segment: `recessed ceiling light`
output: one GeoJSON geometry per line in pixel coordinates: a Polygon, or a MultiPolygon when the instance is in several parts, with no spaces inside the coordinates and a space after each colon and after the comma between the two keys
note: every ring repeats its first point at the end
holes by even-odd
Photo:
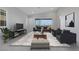
{"type": "Polygon", "coordinates": [[[32,11],[32,14],[34,14],[34,11],[32,11]]]}

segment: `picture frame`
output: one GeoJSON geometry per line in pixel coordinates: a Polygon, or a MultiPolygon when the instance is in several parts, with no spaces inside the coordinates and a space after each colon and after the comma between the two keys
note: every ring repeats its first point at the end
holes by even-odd
{"type": "Polygon", "coordinates": [[[68,27],[75,27],[75,13],[73,12],[65,16],[65,26],[68,27]]]}
{"type": "Polygon", "coordinates": [[[0,9],[0,26],[6,26],[6,11],[2,9],[0,9]]]}

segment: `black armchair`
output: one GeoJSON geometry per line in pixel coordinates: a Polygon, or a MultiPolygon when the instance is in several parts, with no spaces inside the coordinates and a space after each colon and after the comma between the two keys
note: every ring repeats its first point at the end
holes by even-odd
{"type": "Polygon", "coordinates": [[[52,33],[56,38],[56,36],[61,35],[62,31],[62,30],[59,29],[55,30],[52,29],[52,33]]]}
{"type": "Polygon", "coordinates": [[[33,28],[33,31],[39,31],[40,33],[41,29],[33,28]]]}

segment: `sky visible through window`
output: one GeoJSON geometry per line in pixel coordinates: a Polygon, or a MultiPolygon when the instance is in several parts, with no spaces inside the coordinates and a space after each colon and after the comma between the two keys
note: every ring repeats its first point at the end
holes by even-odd
{"type": "Polygon", "coordinates": [[[48,19],[49,20],[45,19],[47,20],[43,19],[45,20],[35,20],[35,24],[38,26],[48,26],[53,24],[53,20],[51,19],[52,20],[48,19]]]}

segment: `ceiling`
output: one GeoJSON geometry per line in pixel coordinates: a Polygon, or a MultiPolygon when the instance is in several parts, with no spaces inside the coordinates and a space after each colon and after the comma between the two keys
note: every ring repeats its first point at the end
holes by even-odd
{"type": "Polygon", "coordinates": [[[57,7],[18,7],[18,9],[19,9],[28,15],[32,15],[36,14],[43,13],[51,11],[55,11],[59,8],[57,7]]]}

